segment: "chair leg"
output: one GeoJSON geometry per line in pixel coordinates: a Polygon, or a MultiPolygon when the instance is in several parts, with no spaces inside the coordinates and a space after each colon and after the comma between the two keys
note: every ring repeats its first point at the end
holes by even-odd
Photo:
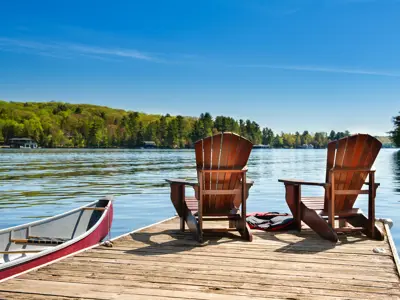
{"type": "Polygon", "coordinates": [[[295,200],[297,208],[296,211],[296,225],[299,232],[301,231],[302,214],[301,209],[301,186],[299,185],[295,185],[294,188],[295,200]]]}
{"type": "Polygon", "coordinates": [[[181,211],[180,224],[180,228],[181,232],[184,232],[185,230],[185,214],[186,216],[185,208],[187,207],[185,201],[185,186],[183,185],[180,186],[180,192],[179,190],[180,195],[181,207],[182,213],[181,211]]]}
{"type": "Polygon", "coordinates": [[[314,231],[320,236],[325,239],[329,240],[333,242],[337,242],[338,238],[337,234],[331,226],[319,215],[313,210],[308,208],[302,203],[301,202],[302,218],[303,222],[306,224],[314,231]]]}
{"type": "Polygon", "coordinates": [[[330,172],[331,180],[330,192],[328,194],[328,223],[334,230],[335,226],[335,174],[332,172],[330,172]]]}
{"type": "Polygon", "coordinates": [[[171,200],[180,218],[180,230],[183,231],[185,230],[185,222],[189,229],[194,235],[196,239],[200,239],[199,238],[201,230],[200,229],[199,224],[195,217],[187,206],[185,199],[185,188],[183,184],[171,184],[171,200]]]}
{"type": "Polygon", "coordinates": [[[301,192],[300,187],[301,186],[297,185],[287,184],[289,185],[285,185],[286,191],[286,201],[293,216],[296,226],[299,231],[301,231],[301,204],[300,206],[301,200],[301,192]]]}
{"type": "Polygon", "coordinates": [[[180,218],[180,231],[183,232],[185,231],[185,221],[183,216],[181,217],[180,218]]]}
{"type": "Polygon", "coordinates": [[[368,224],[370,236],[375,239],[375,177],[373,172],[369,174],[369,179],[370,185],[369,183],[368,204],[368,216],[369,224],[368,224]]]}
{"type": "Polygon", "coordinates": [[[253,240],[253,236],[250,228],[245,220],[245,218],[243,222],[243,218],[240,218],[240,219],[233,221],[235,222],[235,226],[238,231],[242,237],[244,239],[251,242],[253,240]]]}
{"type": "Polygon", "coordinates": [[[353,216],[346,218],[347,222],[353,226],[354,227],[362,227],[364,228],[363,233],[369,237],[378,240],[384,240],[384,234],[378,226],[377,227],[374,221],[373,228],[373,236],[370,228],[371,224],[371,220],[361,213],[360,213],[353,216]]]}
{"type": "Polygon", "coordinates": [[[199,182],[200,184],[198,194],[199,192],[199,198],[198,209],[197,216],[198,214],[197,223],[197,230],[198,228],[197,236],[198,242],[202,243],[203,241],[203,185],[202,187],[203,181],[203,175],[201,171],[199,174],[199,182]]]}

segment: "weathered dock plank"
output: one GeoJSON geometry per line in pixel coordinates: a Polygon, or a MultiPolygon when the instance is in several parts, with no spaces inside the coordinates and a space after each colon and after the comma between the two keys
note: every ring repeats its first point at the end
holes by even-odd
{"type": "MultiPolygon", "coordinates": [[[[400,299],[400,279],[396,263],[397,257],[393,250],[394,245],[390,239],[390,235],[383,241],[371,240],[362,235],[341,235],[339,243],[335,244],[321,239],[311,231],[266,233],[255,231],[253,243],[243,241],[234,233],[228,233],[223,236],[206,236],[204,245],[200,245],[192,239],[190,233],[179,233],[179,219],[172,219],[116,239],[112,248],[100,246],[65,259],[7,281],[0,284],[0,299],[58,299],[62,300],[71,299],[218,299],[320,299],[324,300],[337,299],[400,299]],[[373,248],[382,248],[385,253],[374,253],[373,248]]],[[[218,226],[212,222],[206,225],[218,226]]]]}

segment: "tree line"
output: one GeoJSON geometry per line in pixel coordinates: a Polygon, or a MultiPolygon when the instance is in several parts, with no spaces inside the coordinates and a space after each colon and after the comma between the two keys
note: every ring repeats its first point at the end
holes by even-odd
{"type": "Polygon", "coordinates": [[[158,147],[173,148],[180,148],[191,147],[195,141],[219,132],[235,132],[249,139],[255,144],[262,144],[277,148],[297,148],[305,145],[312,145],[316,148],[324,148],[329,141],[348,136],[350,132],[316,132],[312,134],[308,131],[292,133],[275,133],[269,128],[262,128],[255,122],[251,120],[236,120],[230,117],[222,116],[213,117],[208,113],[203,113],[197,118],[191,117],[163,115],[153,115],[93,105],[55,102],[25,102],[10,102],[0,101],[0,143],[8,144],[11,138],[20,137],[28,137],[34,140],[42,147],[75,147],[79,148],[90,147],[124,147],[131,148],[143,146],[144,141],[153,141],[158,147]]]}
{"type": "Polygon", "coordinates": [[[394,130],[390,132],[391,139],[394,144],[398,147],[400,147],[400,113],[399,111],[399,115],[394,117],[393,118],[394,130]]]}

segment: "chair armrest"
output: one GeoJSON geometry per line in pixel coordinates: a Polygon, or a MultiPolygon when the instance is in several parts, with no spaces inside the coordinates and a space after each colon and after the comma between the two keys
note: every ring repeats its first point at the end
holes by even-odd
{"type": "Polygon", "coordinates": [[[165,181],[166,181],[170,184],[181,184],[190,186],[194,187],[199,185],[197,184],[199,183],[189,182],[183,179],[165,179],[165,181]]]}
{"type": "MultiPolygon", "coordinates": [[[[375,183],[375,186],[378,187],[380,186],[380,183],[375,183]]],[[[365,185],[370,185],[370,183],[368,182],[364,182],[365,185]]]]}
{"type": "Polygon", "coordinates": [[[206,173],[244,173],[248,171],[248,169],[246,165],[245,167],[241,168],[227,168],[213,169],[209,169],[197,168],[198,173],[199,172],[206,173]]]}
{"type": "Polygon", "coordinates": [[[254,181],[252,180],[248,180],[247,179],[246,184],[251,186],[254,185],[254,181]]]}
{"type": "Polygon", "coordinates": [[[295,185],[302,185],[317,186],[321,186],[325,188],[329,186],[331,184],[327,183],[311,182],[301,180],[291,179],[279,179],[278,181],[286,184],[295,185]]]}

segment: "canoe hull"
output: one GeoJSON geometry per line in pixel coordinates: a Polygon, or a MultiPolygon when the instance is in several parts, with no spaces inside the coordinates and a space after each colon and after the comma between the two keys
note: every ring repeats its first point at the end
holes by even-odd
{"type": "Polygon", "coordinates": [[[0,283],[6,279],[31,269],[35,268],[71,254],[81,250],[92,246],[97,244],[108,235],[112,224],[113,214],[113,208],[112,201],[109,201],[108,207],[105,211],[105,215],[96,227],[90,234],[83,238],[63,248],[54,251],[47,254],[22,263],[0,271],[0,283]]]}

